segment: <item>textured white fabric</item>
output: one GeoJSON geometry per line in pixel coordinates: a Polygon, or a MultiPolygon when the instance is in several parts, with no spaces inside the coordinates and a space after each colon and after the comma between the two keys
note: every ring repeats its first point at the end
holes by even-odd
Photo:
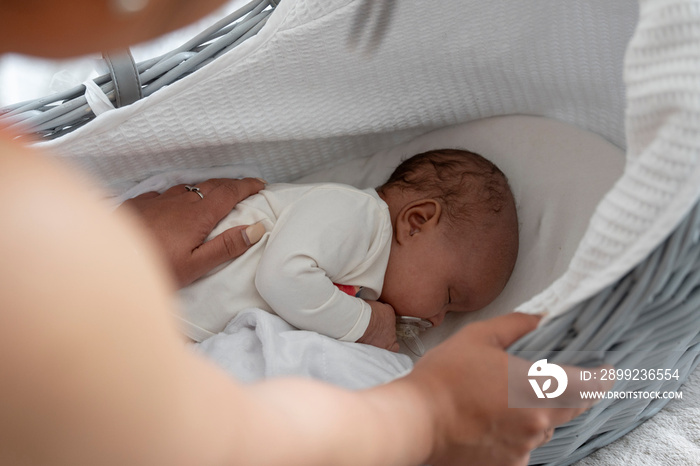
{"type": "MultiPolygon", "coordinates": [[[[267,180],[287,179],[354,156],[365,155],[426,130],[473,119],[505,113],[532,113],[558,118],[592,130],[622,146],[623,93],[620,81],[622,54],[636,17],[633,3],[598,1],[569,3],[546,0],[532,5],[519,2],[479,3],[447,0],[433,3],[428,15],[423,4],[402,1],[389,15],[380,11],[386,4],[363,1],[290,0],[281,3],[259,35],[197,73],[133,105],[106,114],[73,133],[47,145],[110,184],[137,179],[163,169],[193,168],[233,163],[255,163],[267,180]]],[[[576,274],[527,308],[565,309],[573,297],[578,299],[619,276],[622,266],[578,294],[573,292],[583,274],[598,277],[599,265],[590,270],[573,269],[576,274]]],[[[606,262],[616,263],[614,254],[606,262]]]]}
{"type": "Polygon", "coordinates": [[[373,189],[359,190],[346,185],[323,183],[308,185],[274,184],[242,202],[218,224],[210,236],[215,236],[234,226],[263,222],[266,232],[261,239],[241,256],[181,290],[182,316],[185,333],[197,342],[223,330],[229,321],[243,309],[257,308],[273,312],[298,328],[315,331],[343,341],[355,341],[361,337],[369,324],[371,309],[365,300],[375,300],[380,296],[389,255],[392,230],[388,207],[373,189]],[[334,283],[361,287],[361,299],[341,291],[334,283]]]}
{"type": "MultiPolygon", "coordinates": [[[[622,147],[623,99],[621,76],[622,53],[637,16],[632,1],[542,2],[433,1],[430,10],[418,2],[386,3],[344,0],[288,0],[281,3],[259,35],[197,73],[129,107],[109,112],[72,134],[47,145],[109,184],[141,179],[158,170],[240,163],[254,163],[268,180],[290,179],[313,169],[372,152],[430,128],[492,115],[511,113],[532,113],[557,118],[594,131],[622,147]],[[395,5],[389,15],[380,10],[386,5],[395,5]]],[[[698,113],[697,45],[698,3],[692,0],[642,0],[640,22],[625,58],[625,80],[627,84],[626,139],[629,145],[627,172],[599,207],[566,275],[521,308],[535,312],[559,313],[613,282],[637,263],[673,229],[697,198],[700,173],[696,168],[698,113]]]]}
{"type": "Polygon", "coordinates": [[[351,158],[365,156],[433,129],[490,116],[516,113],[547,116],[596,132],[619,146],[624,146],[622,64],[624,50],[637,18],[634,0],[563,2],[557,0],[489,2],[454,0],[423,2],[376,2],[365,0],[287,0],[281,2],[260,34],[190,76],[134,104],[99,116],[95,121],[46,146],[74,162],[109,185],[127,180],[139,180],[162,170],[248,163],[257,165],[267,181],[286,181],[351,158]],[[383,14],[383,5],[394,5],[391,14],[383,14]]]}
{"type": "Polygon", "coordinates": [[[552,315],[565,311],[618,279],[642,260],[669,235],[697,201],[700,191],[700,63],[700,2],[685,0],[642,0],[641,4],[640,21],[625,57],[625,77],[628,99],[626,119],[628,149],[626,172],[599,205],[566,274],[522,308],[535,312],[548,312],[552,315]]]}
{"type": "Polygon", "coordinates": [[[371,346],[339,341],[314,332],[297,330],[279,317],[261,310],[250,309],[242,312],[220,333],[195,346],[198,349],[242,382],[252,382],[273,377],[286,376],[307,377],[328,382],[349,389],[361,389],[381,384],[408,373],[412,366],[411,359],[404,355],[390,352],[371,346]]]}

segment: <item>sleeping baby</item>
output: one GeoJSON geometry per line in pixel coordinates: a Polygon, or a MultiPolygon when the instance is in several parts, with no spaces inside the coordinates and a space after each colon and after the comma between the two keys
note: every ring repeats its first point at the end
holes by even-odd
{"type": "Polygon", "coordinates": [[[504,287],[514,267],[518,250],[518,227],[515,203],[506,178],[496,166],[477,154],[458,150],[436,150],[414,156],[401,163],[385,184],[378,188],[361,190],[345,185],[330,183],[308,184],[273,184],[239,204],[212,232],[210,238],[233,226],[262,222],[267,233],[244,254],[181,290],[183,305],[182,319],[186,335],[198,342],[222,331],[235,314],[247,308],[260,308],[276,314],[297,328],[315,331],[339,340],[365,343],[394,351],[398,350],[396,335],[397,315],[439,326],[447,312],[466,312],[481,309],[495,299],[504,287]]]}

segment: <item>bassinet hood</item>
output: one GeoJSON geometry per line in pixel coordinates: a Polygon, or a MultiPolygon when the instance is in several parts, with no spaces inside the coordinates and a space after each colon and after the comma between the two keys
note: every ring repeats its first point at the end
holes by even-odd
{"type": "Polygon", "coordinates": [[[347,158],[364,156],[433,129],[480,118],[515,113],[539,115],[561,120],[598,133],[619,146],[624,145],[622,66],[624,51],[636,21],[636,3],[631,0],[611,2],[604,0],[564,3],[554,0],[530,3],[442,0],[429,3],[361,0],[282,0],[261,32],[194,74],[130,106],[104,113],[83,128],[45,145],[71,159],[110,186],[162,170],[254,162],[269,181],[289,180],[347,158]]]}
{"type": "Polygon", "coordinates": [[[255,165],[268,181],[286,181],[351,158],[366,156],[433,129],[497,115],[528,114],[557,119],[598,134],[627,151],[628,164],[624,176],[600,204],[567,272],[545,291],[521,307],[526,310],[558,313],[618,279],[652,250],[671,231],[697,200],[700,175],[697,165],[700,92],[697,57],[700,26],[700,6],[692,0],[641,0],[639,26],[625,54],[637,21],[638,2],[599,0],[564,2],[558,0],[486,2],[451,0],[413,2],[362,0],[282,0],[259,34],[190,76],[130,106],[106,112],[81,129],[42,146],[68,159],[114,191],[159,171],[238,164],[255,165]]]}

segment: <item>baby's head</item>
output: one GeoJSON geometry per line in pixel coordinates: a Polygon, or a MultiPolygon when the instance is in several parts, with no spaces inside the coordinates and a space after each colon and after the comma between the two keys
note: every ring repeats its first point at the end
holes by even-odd
{"type": "Polygon", "coordinates": [[[397,315],[418,317],[430,320],[435,325],[439,325],[448,311],[473,311],[483,308],[500,294],[512,272],[518,254],[518,223],[514,199],[505,176],[494,164],[474,153],[458,150],[436,150],[417,155],[406,160],[397,168],[386,183],[376,190],[389,206],[393,229],[393,236],[389,261],[380,300],[393,306],[397,315]]]}

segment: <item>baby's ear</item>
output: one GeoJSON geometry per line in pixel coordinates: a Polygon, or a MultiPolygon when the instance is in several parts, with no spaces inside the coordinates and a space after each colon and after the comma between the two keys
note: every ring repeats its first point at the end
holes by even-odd
{"type": "Polygon", "coordinates": [[[422,232],[437,225],[441,214],[441,205],[436,199],[421,199],[411,202],[402,208],[398,216],[396,229],[397,233],[397,240],[404,241],[418,233],[422,232]]]}

